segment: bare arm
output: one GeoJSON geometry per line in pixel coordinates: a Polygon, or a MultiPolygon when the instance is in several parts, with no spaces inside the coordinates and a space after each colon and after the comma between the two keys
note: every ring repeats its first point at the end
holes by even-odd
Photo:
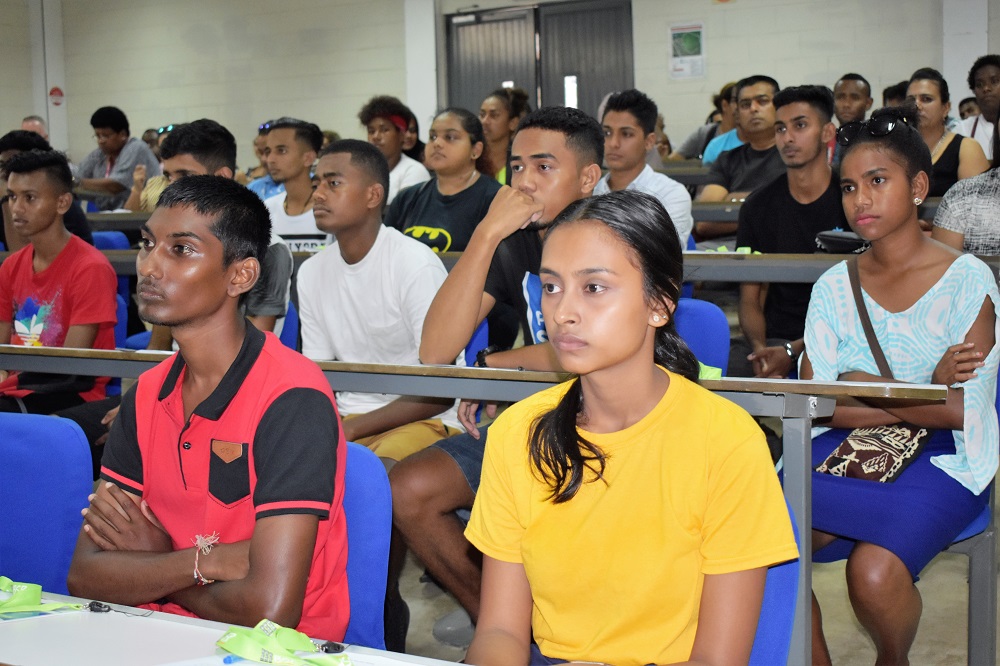
{"type": "Polygon", "coordinates": [[[550,343],[546,342],[539,344],[529,345],[506,351],[494,353],[486,357],[487,366],[493,368],[520,369],[547,372],[563,372],[550,343]]]}
{"type": "Polygon", "coordinates": [[[766,578],[766,568],[757,568],[725,574],[706,575],[702,592],[697,629],[691,656],[687,664],[715,665],[748,663],[761,610],[766,578]]]}
{"type": "Polygon", "coordinates": [[[496,195],[486,216],[476,228],[465,250],[438,291],[427,312],[420,343],[420,361],[426,364],[451,364],[466,345],[475,329],[491,310],[496,301],[484,289],[493,255],[503,239],[534,220],[541,214],[542,206],[531,201],[530,197],[505,185],[496,195]]]}
{"type": "Polygon", "coordinates": [[[92,347],[97,335],[99,326],[95,324],[69,326],[63,346],[67,348],[73,348],[88,349],[92,347]]]}
{"type": "Polygon", "coordinates": [[[931,238],[959,251],[964,251],[964,234],[935,226],[931,229],[931,238]]]}
{"type": "Polygon", "coordinates": [[[738,313],[740,327],[752,351],[756,352],[766,346],[766,322],[764,316],[763,306],[766,295],[766,286],[762,283],[751,283],[747,282],[740,285],[740,295],[738,313]]]}
{"type": "Polygon", "coordinates": [[[465,659],[466,663],[482,666],[515,666],[519,664],[528,664],[531,638],[531,613],[532,601],[531,592],[523,564],[504,562],[484,555],[480,613],[473,640],[465,659]]]}
{"type": "Polygon", "coordinates": [[[133,181],[129,197],[126,201],[123,207],[131,211],[137,212],[141,210],[141,195],[146,183],[146,168],[144,164],[138,164],[133,171],[133,181]]]}
{"type": "Polygon", "coordinates": [[[986,157],[982,147],[978,142],[972,139],[956,136],[955,140],[961,141],[957,174],[959,180],[969,178],[985,172],[990,168],[990,164],[986,157]]]}
{"type": "Polygon", "coordinates": [[[357,415],[342,423],[346,441],[355,441],[360,438],[383,433],[403,425],[435,417],[454,404],[454,400],[441,400],[416,396],[401,396],[388,404],[367,413],[357,415]]]}
{"type": "MultiPolygon", "coordinates": [[[[306,586],[317,534],[318,516],[306,514],[288,514],[257,519],[249,546],[249,570],[244,578],[185,588],[169,595],[170,600],[207,619],[250,626],[266,618],[288,627],[297,627],[301,618],[306,586]]],[[[214,574],[210,560],[214,550],[200,570],[210,579],[214,574]]]]}
{"type": "Polygon", "coordinates": [[[170,327],[154,325],[152,329],[150,341],[147,346],[147,349],[152,350],[171,351],[173,340],[170,327]]]}
{"type": "Polygon", "coordinates": [[[729,193],[729,192],[725,186],[714,184],[709,184],[704,187],[700,194],[696,197],[696,201],[701,202],[720,202],[724,201],[729,193]]]}
{"type": "Polygon", "coordinates": [[[122,192],[125,188],[121,183],[116,180],[109,178],[85,178],[80,181],[80,187],[85,190],[89,190],[109,193],[113,195],[122,192]]]}

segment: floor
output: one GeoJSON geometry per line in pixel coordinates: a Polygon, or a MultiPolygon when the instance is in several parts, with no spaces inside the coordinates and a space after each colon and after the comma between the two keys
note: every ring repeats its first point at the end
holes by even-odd
{"type": "MultiPolygon", "coordinates": [[[[918,634],[910,656],[911,664],[918,666],[949,666],[966,663],[967,591],[967,572],[968,560],[964,555],[942,554],[925,569],[917,586],[923,597],[924,609],[918,634]]],[[[848,665],[874,663],[875,653],[872,643],[854,618],[844,583],[844,562],[814,565],[814,590],[823,610],[825,630],[834,663],[848,665]]],[[[452,598],[431,583],[419,582],[424,569],[411,557],[404,571],[401,590],[411,610],[411,622],[407,642],[408,653],[457,662],[464,656],[464,650],[438,642],[432,635],[432,628],[436,620],[458,607],[452,598]]]]}

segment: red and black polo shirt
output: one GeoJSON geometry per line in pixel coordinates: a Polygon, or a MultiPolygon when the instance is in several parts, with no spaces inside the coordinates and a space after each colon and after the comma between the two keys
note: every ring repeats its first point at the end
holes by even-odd
{"type": "MultiPolygon", "coordinates": [[[[186,365],[180,352],[142,375],[122,399],[120,413],[113,426],[102,458],[102,477],[143,498],[171,536],[176,550],[192,548],[195,536],[217,533],[224,544],[251,539],[256,518],[295,513],[316,514],[320,520],[299,630],[314,637],[341,641],[349,619],[346,522],[342,508],[346,447],[330,386],[315,363],[282,345],[274,334],[265,334],[248,324],[245,339],[236,359],[214,392],[196,408],[187,422],[184,418],[182,387],[186,365]]],[[[190,615],[189,611],[169,603],[162,610],[190,615]]]]}

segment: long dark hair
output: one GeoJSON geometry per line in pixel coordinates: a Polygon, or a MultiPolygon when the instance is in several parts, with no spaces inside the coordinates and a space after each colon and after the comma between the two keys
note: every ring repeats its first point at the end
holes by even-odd
{"type": "MultiPolygon", "coordinates": [[[[676,304],[680,295],[683,265],[679,239],[668,213],[656,198],[630,189],[604,195],[576,201],[565,209],[550,226],[547,238],[560,226],[583,220],[595,220],[604,224],[629,249],[633,261],[642,272],[645,296],[649,303],[669,302],[676,304]]],[[[534,471],[551,489],[550,499],[556,504],[571,500],[582,486],[587,469],[602,480],[607,458],[600,448],[580,435],[577,429],[578,418],[583,408],[582,382],[577,377],[554,409],[537,417],[531,426],[529,438],[529,453],[534,471]]],[[[655,331],[654,362],[693,381],[698,381],[699,365],[694,355],[677,333],[671,313],[666,313],[667,323],[655,331]]]]}
{"type": "Polygon", "coordinates": [[[475,162],[475,166],[476,170],[492,178],[493,174],[488,173],[489,166],[485,155],[485,141],[482,124],[476,115],[466,109],[459,107],[447,107],[438,112],[434,118],[435,120],[441,116],[448,114],[455,116],[459,121],[462,128],[469,136],[470,142],[473,147],[477,143],[483,144],[483,148],[475,162]]]}

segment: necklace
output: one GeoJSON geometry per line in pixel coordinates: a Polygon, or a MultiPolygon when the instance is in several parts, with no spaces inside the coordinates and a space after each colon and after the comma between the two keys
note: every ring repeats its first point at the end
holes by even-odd
{"type": "MultiPolygon", "coordinates": [[[[313,197],[313,191],[309,191],[311,192],[302,206],[302,210],[296,215],[301,215],[305,213],[308,209],[308,207],[313,197]]],[[[287,194],[286,198],[283,203],[283,207],[284,211],[287,215],[292,216],[292,215],[289,211],[287,194]]]]}
{"type": "Polygon", "coordinates": [[[942,135],[931,152],[932,156],[936,154],[947,136],[948,136],[948,132],[946,128],[942,134],[942,135]]]}

